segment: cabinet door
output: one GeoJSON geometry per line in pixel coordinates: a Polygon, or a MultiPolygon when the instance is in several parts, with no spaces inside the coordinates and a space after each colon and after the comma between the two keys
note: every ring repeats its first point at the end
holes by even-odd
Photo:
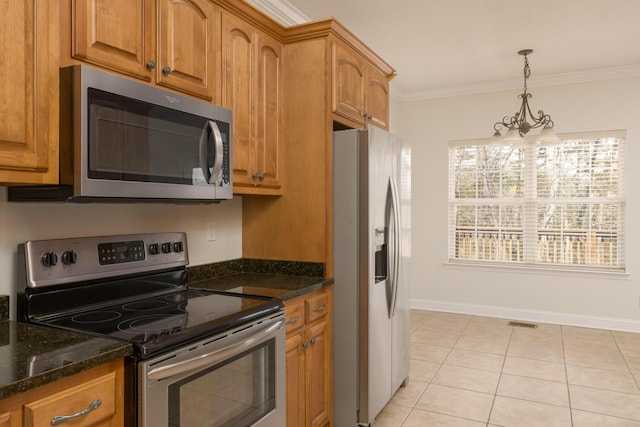
{"type": "Polygon", "coordinates": [[[305,390],[304,352],[303,343],[303,334],[301,333],[289,337],[286,341],[286,392],[287,427],[293,427],[304,426],[304,420],[305,412],[304,408],[305,390]]]}
{"type": "Polygon", "coordinates": [[[0,427],[12,427],[13,425],[13,421],[15,418],[11,412],[7,412],[0,414],[0,427]]]}
{"type": "Polygon", "coordinates": [[[333,58],[332,71],[333,86],[332,105],[333,112],[339,114],[360,124],[364,124],[364,108],[365,72],[364,63],[361,57],[355,52],[338,43],[334,43],[332,54],[333,58]]]}
{"type": "Polygon", "coordinates": [[[258,38],[257,100],[256,161],[256,171],[259,175],[259,186],[279,188],[281,184],[282,167],[281,160],[282,120],[283,110],[282,63],[282,45],[270,37],[260,34],[258,38]]]}
{"type": "Polygon", "coordinates": [[[27,183],[57,183],[58,103],[58,72],[59,62],[57,35],[59,29],[58,22],[57,2],[38,0],[4,1],[0,21],[0,87],[0,182],[27,183]]]}
{"type": "Polygon", "coordinates": [[[365,97],[365,109],[366,119],[371,123],[381,128],[388,130],[389,110],[389,81],[388,77],[378,70],[372,67],[367,67],[366,81],[367,83],[365,97]]]}
{"type": "Polygon", "coordinates": [[[329,377],[332,371],[330,363],[332,355],[332,347],[330,343],[330,331],[327,322],[319,322],[309,328],[306,334],[306,340],[309,344],[305,352],[306,364],[306,383],[307,397],[306,418],[310,426],[315,427],[324,426],[329,420],[330,407],[332,398],[331,381],[329,377]]]}
{"type": "Polygon", "coordinates": [[[233,128],[232,132],[233,144],[233,179],[234,185],[253,185],[253,177],[255,159],[253,124],[256,116],[255,105],[252,100],[256,84],[254,74],[256,57],[255,52],[255,32],[252,26],[230,15],[223,14],[222,18],[223,36],[223,60],[225,64],[223,78],[223,105],[233,111],[233,128]]]}
{"type": "Polygon", "coordinates": [[[72,23],[72,56],[77,59],[103,66],[112,70],[128,74],[149,81],[153,75],[146,65],[149,60],[155,60],[153,48],[154,21],[153,12],[153,0],[75,0],[73,4],[72,23]]]}
{"type": "Polygon", "coordinates": [[[156,77],[158,84],[169,87],[217,102],[215,94],[217,87],[216,80],[220,74],[220,48],[219,23],[220,15],[216,6],[208,0],[159,0],[158,21],[157,59],[156,77]]]}

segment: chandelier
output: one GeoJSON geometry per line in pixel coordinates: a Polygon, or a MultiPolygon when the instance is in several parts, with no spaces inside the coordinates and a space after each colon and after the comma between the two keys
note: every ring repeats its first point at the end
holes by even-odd
{"type": "Polygon", "coordinates": [[[533,52],[532,48],[518,51],[518,54],[524,56],[524,67],[523,71],[524,77],[523,93],[517,96],[523,101],[520,107],[512,117],[506,116],[501,120],[495,123],[494,128],[495,132],[491,140],[492,144],[499,145],[506,145],[524,143],[524,136],[532,129],[542,127],[542,131],[536,140],[536,142],[542,145],[552,145],[560,143],[560,140],[553,130],[553,122],[549,114],[545,114],[543,110],[538,110],[538,115],[534,116],[529,105],[528,100],[533,96],[527,90],[527,81],[531,73],[527,56],[533,52]],[[503,138],[500,130],[507,129],[506,133],[503,138]]]}

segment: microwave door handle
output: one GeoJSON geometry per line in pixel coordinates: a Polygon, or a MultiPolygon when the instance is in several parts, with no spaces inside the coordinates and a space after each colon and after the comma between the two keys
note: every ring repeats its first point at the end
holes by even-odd
{"type": "Polygon", "coordinates": [[[222,138],[221,133],[218,126],[216,122],[209,120],[208,123],[209,128],[214,137],[214,144],[215,156],[214,163],[212,169],[211,175],[208,180],[209,184],[215,184],[218,180],[220,176],[222,169],[224,150],[224,142],[222,138]]]}
{"type": "Polygon", "coordinates": [[[234,343],[221,349],[191,359],[152,369],[147,374],[147,378],[153,380],[160,380],[179,375],[207,366],[212,366],[222,361],[251,347],[261,339],[277,330],[285,323],[283,319],[276,323],[257,331],[250,337],[238,343],[234,343]]]}
{"type": "Polygon", "coordinates": [[[219,178],[222,170],[224,147],[224,143],[218,126],[216,122],[209,119],[201,134],[199,142],[200,164],[203,174],[208,184],[215,184],[219,178]],[[214,160],[213,165],[210,166],[208,160],[209,156],[208,142],[211,135],[213,135],[214,141],[214,160]]]}

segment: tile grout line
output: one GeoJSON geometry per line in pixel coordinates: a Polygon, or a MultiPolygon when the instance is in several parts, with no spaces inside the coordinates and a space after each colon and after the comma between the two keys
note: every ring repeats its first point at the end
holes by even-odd
{"type": "Polygon", "coordinates": [[[565,347],[565,336],[564,327],[560,324],[560,335],[562,350],[563,361],[567,391],[567,393],[569,408],[570,422],[572,427],[574,426],[573,413],[573,409],[571,396],[571,392],[569,383],[567,363],[565,347]]]}
{"type": "Polygon", "coordinates": [[[506,362],[506,358],[509,351],[510,344],[513,337],[515,328],[512,325],[507,347],[505,351],[504,357],[502,365],[494,393],[492,404],[489,413],[486,424],[488,427],[490,422],[491,417],[498,394],[497,393],[499,388],[503,373],[506,362]]]}

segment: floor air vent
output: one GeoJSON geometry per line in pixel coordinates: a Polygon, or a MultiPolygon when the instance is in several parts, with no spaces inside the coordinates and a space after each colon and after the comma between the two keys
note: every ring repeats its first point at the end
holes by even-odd
{"type": "Polygon", "coordinates": [[[529,323],[525,322],[511,321],[509,322],[509,326],[521,327],[528,328],[537,328],[538,326],[537,324],[529,323]]]}

